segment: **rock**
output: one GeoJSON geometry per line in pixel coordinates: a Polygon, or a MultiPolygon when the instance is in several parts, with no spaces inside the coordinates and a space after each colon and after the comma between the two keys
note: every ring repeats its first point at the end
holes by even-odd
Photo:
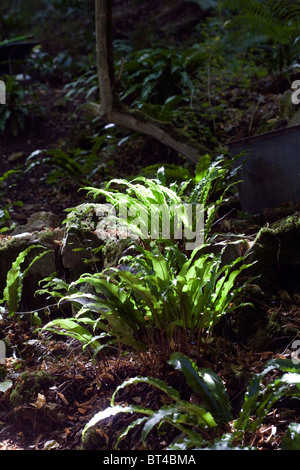
{"type": "Polygon", "coordinates": [[[18,311],[35,309],[45,305],[42,297],[34,295],[39,286],[41,280],[54,274],[69,282],[75,281],[84,273],[100,272],[104,268],[117,265],[121,256],[131,242],[131,239],[122,239],[112,238],[113,234],[107,215],[107,204],[82,204],[70,211],[62,226],[60,219],[54,214],[47,212],[40,212],[32,215],[25,225],[17,227],[10,235],[0,237],[0,297],[6,286],[7,275],[18,255],[29,247],[40,245],[40,247],[34,247],[27,255],[21,266],[21,273],[25,270],[34,258],[44,250],[48,252],[33,264],[23,280],[23,288],[22,299],[18,311]]]}
{"type": "Polygon", "coordinates": [[[118,265],[121,258],[125,253],[124,253],[129,246],[131,240],[125,239],[121,239],[119,240],[108,240],[104,243],[103,250],[103,268],[114,267],[118,265]]]}
{"type": "Polygon", "coordinates": [[[44,395],[55,382],[54,378],[47,371],[29,372],[26,371],[21,374],[18,382],[12,391],[9,397],[9,405],[12,412],[11,416],[25,435],[29,432],[32,427],[37,428],[42,433],[54,427],[54,428],[66,418],[61,412],[55,403],[48,403],[44,395]]]}
{"type": "Polygon", "coordinates": [[[290,120],[288,125],[289,127],[299,125],[300,123],[300,109],[298,109],[290,120]]]}
{"type": "Polygon", "coordinates": [[[251,271],[256,275],[261,276],[256,282],[260,284],[265,290],[276,291],[281,288],[291,291],[300,290],[300,211],[292,215],[287,217],[267,227],[262,228],[258,233],[256,238],[252,246],[249,250],[249,260],[253,261],[257,260],[257,262],[251,271]]]}
{"type": "Polygon", "coordinates": [[[23,280],[23,292],[21,308],[25,310],[39,307],[40,303],[39,299],[35,298],[34,294],[40,280],[56,272],[60,272],[59,253],[59,248],[63,235],[62,229],[53,230],[38,232],[24,232],[8,238],[0,240],[0,290],[2,293],[6,285],[7,274],[19,254],[29,247],[39,245],[43,248],[34,248],[29,252],[21,266],[22,273],[33,259],[44,250],[48,252],[34,263],[23,280]]]}
{"type": "Polygon", "coordinates": [[[61,221],[58,216],[50,212],[46,212],[42,211],[44,212],[39,212],[34,214],[28,219],[27,223],[16,228],[11,234],[12,236],[26,232],[32,232],[39,231],[43,230],[47,228],[56,228],[61,227],[61,221]]]}
{"type": "Polygon", "coordinates": [[[131,239],[120,239],[114,238],[116,234],[111,228],[114,224],[109,222],[108,217],[110,214],[109,205],[105,204],[87,203],[78,206],[71,210],[65,222],[65,233],[62,245],[61,252],[62,263],[68,274],[67,280],[71,281],[77,279],[80,275],[87,271],[100,271],[105,268],[117,265],[121,255],[131,242],[131,239]]]}
{"type": "Polygon", "coordinates": [[[66,277],[69,282],[77,279],[82,274],[87,271],[100,271],[103,267],[103,262],[100,248],[103,243],[96,234],[96,230],[98,222],[97,213],[97,208],[99,205],[99,211],[101,205],[89,203],[78,206],[70,211],[64,223],[65,227],[64,236],[61,249],[61,257],[63,266],[66,273],[66,277]]]}
{"type": "Polygon", "coordinates": [[[18,407],[25,403],[28,404],[36,398],[37,393],[41,390],[47,389],[54,383],[54,379],[49,373],[45,371],[31,372],[26,371],[21,374],[19,382],[14,389],[11,394],[9,399],[9,403],[11,410],[18,407]]]}
{"type": "Polygon", "coordinates": [[[54,214],[47,212],[39,212],[30,217],[25,225],[17,227],[9,236],[1,238],[0,243],[0,292],[3,292],[6,285],[7,274],[11,268],[18,255],[29,247],[40,245],[40,248],[33,248],[28,254],[21,266],[21,273],[26,269],[34,258],[43,251],[49,251],[34,263],[23,280],[23,293],[21,305],[20,307],[25,310],[28,308],[38,308],[40,304],[39,300],[34,297],[34,293],[37,288],[40,280],[56,272],[61,272],[59,253],[60,246],[63,236],[63,229],[59,228],[62,225],[60,219],[54,214]]]}
{"type": "Polygon", "coordinates": [[[241,238],[237,236],[233,235],[231,236],[219,234],[214,239],[212,243],[208,245],[204,248],[202,248],[201,253],[212,253],[217,256],[222,253],[221,260],[221,266],[230,265],[238,258],[244,256],[250,246],[249,241],[245,238],[241,238]]]}
{"type": "Polygon", "coordinates": [[[65,276],[64,276],[68,283],[77,279],[82,274],[86,272],[100,271],[103,266],[101,251],[97,254],[97,250],[101,248],[101,242],[93,232],[82,232],[79,230],[74,231],[68,231],[64,233],[61,248],[61,260],[65,276]]]}

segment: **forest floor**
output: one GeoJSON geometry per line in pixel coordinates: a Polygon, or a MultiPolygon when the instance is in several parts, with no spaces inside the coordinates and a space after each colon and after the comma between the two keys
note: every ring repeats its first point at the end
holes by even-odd
{"type": "MultiPolygon", "coordinates": [[[[6,362],[7,377],[12,381],[12,387],[4,393],[0,393],[0,450],[75,450],[82,449],[81,435],[85,425],[95,413],[108,407],[112,393],[125,379],[138,375],[149,375],[149,371],[138,355],[130,351],[114,350],[106,355],[100,355],[95,362],[87,352],[82,351],[82,345],[74,339],[37,332],[35,326],[23,317],[18,320],[3,316],[0,327],[12,347],[6,362]],[[36,392],[35,396],[25,403],[22,399],[30,389],[36,392]],[[37,378],[39,372],[46,372],[41,383],[37,378]],[[17,405],[11,407],[13,392],[17,405]]],[[[291,357],[290,345],[292,338],[280,334],[259,350],[220,329],[214,335],[214,341],[206,347],[198,361],[198,367],[210,367],[222,378],[227,389],[234,414],[238,412],[250,378],[262,370],[265,363],[270,359],[291,357]]],[[[63,91],[59,85],[39,94],[39,102],[44,108],[43,119],[35,118],[25,133],[15,138],[8,135],[1,137],[1,149],[0,162],[2,174],[11,169],[22,167],[29,155],[38,149],[58,148],[63,140],[67,147],[80,129],[80,121],[72,116],[78,104],[74,102],[61,106],[63,91]]],[[[11,206],[10,212],[13,221],[22,224],[35,212],[44,211],[53,212],[63,218],[66,209],[85,201],[85,196],[70,181],[47,185],[48,166],[37,166],[25,174],[16,175],[6,188],[3,203],[11,206]],[[22,207],[11,204],[22,199],[22,207]]],[[[264,424],[253,434],[245,435],[245,444],[264,450],[280,450],[281,440],[291,422],[299,422],[299,410],[283,401],[270,412],[264,424]]],[[[259,307],[262,316],[276,314],[286,317],[286,323],[299,329],[300,305],[298,299],[281,292],[260,302],[259,307]]],[[[117,171],[125,176],[144,165],[142,161],[166,163],[172,161],[173,155],[146,138],[143,142],[143,151],[137,151],[135,161],[132,154],[123,156],[117,171]],[[149,143],[149,153],[145,156],[144,149],[149,143]]],[[[123,416],[114,419],[99,428],[93,440],[85,443],[85,449],[113,449],[119,432],[127,426],[133,417],[123,416]]],[[[147,385],[138,385],[122,392],[118,398],[118,403],[136,403],[158,409],[164,402],[164,396],[147,385]]],[[[121,450],[162,450],[176,435],[175,431],[166,435],[151,431],[146,448],[140,443],[138,431],[132,431],[120,445],[121,450]]],[[[186,399],[194,399],[181,376],[167,365],[162,369],[156,368],[154,360],[152,373],[179,388],[186,399]]],[[[247,231],[255,235],[260,226],[253,228],[253,222],[243,221],[247,231]]],[[[247,114],[240,119],[247,123],[250,119],[247,114]]],[[[227,229],[233,221],[227,217],[227,229]]],[[[278,110],[275,100],[274,116],[278,110]]],[[[261,226],[268,222],[262,218],[261,226]]],[[[237,137],[243,136],[239,131],[237,137]]],[[[231,430],[229,425],[225,432],[231,430]]]]}

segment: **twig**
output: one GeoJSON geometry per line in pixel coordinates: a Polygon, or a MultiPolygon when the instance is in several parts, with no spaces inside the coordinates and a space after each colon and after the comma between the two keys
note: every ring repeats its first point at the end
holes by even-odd
{"type": "Polygon", "coordinates": [[[125,63],[125,59],[123,56],[121,59],[121,63],[120,68],[117,79],[117,82],[120,82],[123,72],[125,63]]]}
{"type": "MultiPolygon", "coordinates": [[[[58,303],[54,303],[54,304],[47,305],[43,307],[36,309],[34,309],[30,311],[24,311],[18,312],[20,311],[13,313],[16,315],[23,315],[30,314],[41,311],[44,311],[51,308],[52,307],[58,307],[58,303]]],[[[69,302],[70,301],[66,301],[68,300],[61,302],[60,305],[62,304],[62,305],[69,302]]]]}

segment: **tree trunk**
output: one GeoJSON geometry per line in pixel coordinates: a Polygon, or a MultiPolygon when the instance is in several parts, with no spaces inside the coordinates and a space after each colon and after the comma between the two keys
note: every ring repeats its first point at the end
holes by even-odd
{"type": "Polygon", "coordinates": [[[152,137],[164,144],[169,146],[179,153],[183,155],[193,162],[197,163],[201,154],[206,153],[207,149],[200,145],[170,123],[166,123],[158,121],[147,115],[139,110],[133,110],[120,104],[115,93],[115,81],[113,51],[112,40],[112,0],[95,0],[96,22],[96,47],[97,65],[100,94],[100,112],[101,116],[106,122],[115,124],[152,137]]]}

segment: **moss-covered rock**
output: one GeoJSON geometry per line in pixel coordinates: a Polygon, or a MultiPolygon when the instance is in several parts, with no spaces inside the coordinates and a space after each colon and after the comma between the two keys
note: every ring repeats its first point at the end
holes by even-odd
{"type": "Polygon", "coordinates": [[[36,372],[25,372],[21,374],[19,381],[15,388],[10,395],[9,405],[13,412],[10,416],[14,423],[25,434],[30,433],[32,429],[42,432],[50,430],[60,426],[65,417],[61,411],[61,409],[56,403],[48,402],[45,396],[49,388],[54,382],[54,378],[45,371],[40,371],[36,372]]]}
{"type": "Polygon", "coordinates": [[[249,251],[251,261],[257,261],[252,270],[253,274],[260,276],[257,282],[267,290],[275,291],[282,287],[288,291],[292,291],[300,289],[300,212],[274,223],[270,227],[265,227],[260,230],[253,245],[249,251]]]}
{"type": "Polygon", "coordinates": [[[105,204],[89,203],[85,203],[73,208],[64,222],[65,226],[65,234],[62,247],[62,262],[65,270],[69,272],[71,276],[69,280],[75,280],[83,273],[87,271],[100,271],[104,268],[116,265],[123,251],[128,247],[130,240],[116,238],[117,233],[111,231],[107,216],[109,215],[109,205],[105,204]]]}
{"type": "Polygon", "coordinates": [[[6,286],[7,275],[19,254],[30,248],[24,260],[18,267],[21,276],[36,256],[42,253],[43,249],[45,254],[33,263],[22,279],[22,297],[17,308],[24,311],[35,309],[44,306],[44,297],[34,295],[41,280],[54,274],[63,278],[68,282],[76,281],[83,273],[100,272],[103,268],[115,265],[124,250],[131,240],[116,239],[116,232],[111,234],[111,224],[108,217],[108,210],[110,206],[103,204],[86,203],[78,206],[70,211],[64,223],[64,227],[60,227],[60,221],[54,214],[45,212],[34,214],[25,225],[17,227],[9,236],[3,237],[0,241],[0,291],[3,292],[6,286]]]}
{"type": "Polygon", "coordinates": [[[42,390],[49,388],[54,382],[54,378],[50,374],[45,371],[31,372],[26,372],[21,374],[19,382],[11,393],[10,396],[10,407],[13,409],[22,405],[30,403],[35,401],[37,394],[42,390]]]}
{"type": "Polygon", "coordinates": [[[103,267],[106,268],[113,267],[117,266],[119,262],[121,257],[123,256],[124,252],[128,247],[130,241],[127,239],[121,239],[119,240],[109,240],[104,244],[103,251],[103,261],[104,263],[103,267]]]}
{"type": "Polygon", "coordinates": [[[17,226],[11,234],[13,236],[27,232],[31,233],[34,232],[39,232],[48,228],[52,228],[53,229],[61,227],[61,222],[60,218],[56,215],[50,212],[43,211],[32,214],[25,225],[17,226]]]}
{"type": "Polygon", "coordinates": [[[77,206],[69,211],[68,215],[64,222],[65,230],[67,232],[78,232],[76,231],[87,233],[95,231],[99,220],[99,212],[104,205],[100,204],[92,203],[85,203],[77,206]]]}
{"type": "Polygon", "coordinates": [[[96,427],[92,427],[86,431],[82,444],[82,448],[85,450],[99,450],[107,448],[107,442],[105,438],[105,432],[101,433],[96,427]]]}

